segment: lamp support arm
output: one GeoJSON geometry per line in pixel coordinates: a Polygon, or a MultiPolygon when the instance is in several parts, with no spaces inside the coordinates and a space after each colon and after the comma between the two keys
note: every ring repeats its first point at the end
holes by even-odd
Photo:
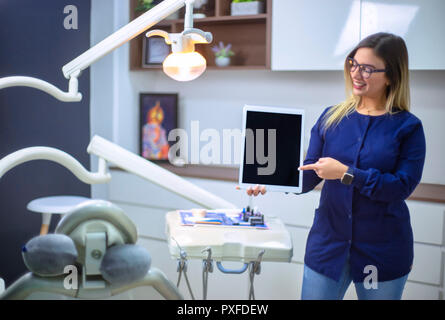
{"type": "Polygon", "coordinates": [[[78,91],[78,77],[83,70],[87,68],[96,61],[137,36],[168,16],[177,11],[187,3],[190,9],[189,3],[193,4],[194,0],[165,0],[154,7],[115,32],[70,62],[61,68],[66,79],[69,79],[69,87],[68,92],[64,92],[48,82],[32,77],[17,76],[0,78],[0,89],[16,86],[22,86],[35,88],[43,91],[64,102],[77,102],[81,100],[82,96],[78,91]]]}
{"type": "Polygon", "coordinates": [[[126,171],[134,174],[184,198],[198,204],[204,208],[209,209],[232,208],[236,208],[235,205],[212,193],[197,186],[183,178],[178,176],[172,172],[161,167],[148,160],[141,157],[99,136],[95,135],[92,139],[87,149],[88,153],[93,154],[126,171]]]}
{"type": "Polygon", "coordinates": [[[191,0],[165,0],[112,34],[70,62],[62,68],[64,75],[67,79],[75,72],[84,70],[93,63],[109,53],[137,36],[157,23],[178,10],[191,0]]]}
{"type": "Polygon", "coordinates": [[[64,92],[55,86],[43,80],[36,78],[32,77],[20,76],[15,76],[0,78],[0,89],[6,88],[10,87],[21,86],[29,87],[41,90],[49,94],[55,98],[61,101],[66,102],[77,102],[82,100],[82,94],[78,92],[78,83],[77,74],[73,74],[70,78],[69,83],[69,87],[68,92],[64,92]]]}
{"type": "Polygon", "coordinates": [[[80,180],[85,183],[90,184],[106,183],[111,180],[111,176],[107,169],[107,162],[115,165],[129,172],[139,176],[169,191],[209,209],[228,208],[236,208],[235,205],[203,189],[167,170],[121,147],[101,137],[96,135],[91,141],[87,149],[88,153],[95,155],[99,158],[98,172],[89,172],[74,158],[69,154],[57,149],[48,147],[32,147],[21,149],[6,156],[0,160],[0,179],[6,172],[23,163],[34,160],[48,160],[53,161],[63,166],[69,170],[80,180]]]}
{"type": "Polygon", "coordinates": [[[19,150],[8,155],[1,159],[0,160],[0,179],[6,172],[23,163],[34,160],[48,160],[53,161],[63,166],[68,169],[80,180],[85,183],[90,184],[106,183],[110,181],[111,175],[107,172],[107,168],[105,160],[99,157],[99,167],[96,173],[87,171],[82,165],[82,164],[70,155],[57,149],[48,147],[30,147],[19,150]]]}

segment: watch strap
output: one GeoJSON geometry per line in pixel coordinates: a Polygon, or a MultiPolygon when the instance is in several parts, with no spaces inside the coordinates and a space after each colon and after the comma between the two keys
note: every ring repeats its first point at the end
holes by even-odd
{"type": "Polygon", "coordinates": [[[352,182],[354,177],[353,172],[353,168],[349,166],[347,170],[344,174],[342,178],[341,179],[341,183],[346,185],[350,185],[352,182]]]}

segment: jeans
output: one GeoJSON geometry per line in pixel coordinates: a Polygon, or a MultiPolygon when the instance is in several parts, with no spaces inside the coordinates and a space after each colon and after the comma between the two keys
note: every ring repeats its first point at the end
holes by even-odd
{"type": "MultiPolygon", "coordinates": [[[[304,272],[301,297],[302,300],[342,300],[352,280],[348,261],[344,267],[339,281],[338,282],[311,269],[306,265],[304,265],[304,272]]],[[[357,296],[359,300],[400,300],[408,277],[408,275],[389,281],[378,282],[376,289],[371,288],[366,289],[363,282],[354,283],[357,296]]]]}

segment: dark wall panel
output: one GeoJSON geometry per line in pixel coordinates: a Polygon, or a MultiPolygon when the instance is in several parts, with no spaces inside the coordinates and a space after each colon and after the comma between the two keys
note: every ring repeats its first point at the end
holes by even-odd
{"type": "MultiPolygon", "coordinates": [[[[0,77],[16,75],[31,76],[47,81],[64,91],[68,91],[68,80],[64,78],[60,68],[90,47],[90,0],[0,0],[0,77]],[[75,5],[78,11],[78,30],[65,30],[64,23],[65,15],[64,8],[68,5],[75,5]]],[[[25,147],[40,146],[54,147],[64,151],[76,158],[81,164],[89,170],[89,156],[86,151],[90,138],[89,112],[90,88],[89,70],[85,70],[79,78],[79,90],[83,95],[82,101],[77,103],[68,103],[59,101],[43,92],[32,88],[17,87],[0,90],[0,158],[25,147]]],[[[39,197],[55,195],[75,195],[90,196],[90,186],[81,182],[65,168],[53,162],[39,160],[23,164],[6,173],[0,180],[0,276],[9,285],[27,271],[21,257],[21,247],[31,238],[40,232],[41,215],[27,211],[26,206],[29,201],[39,197]]],[[[53,216],[50,232],[54,231],[55,225],[59,219],[53,216]]]]}

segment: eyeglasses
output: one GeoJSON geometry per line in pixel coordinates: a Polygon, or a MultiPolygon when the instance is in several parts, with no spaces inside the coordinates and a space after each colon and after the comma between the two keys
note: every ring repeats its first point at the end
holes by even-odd
{"type": "Polygon", "coordinates": [[[359,64],[358,64],[356,60],[348,56],[347,60],[349,68],[350,73],[354,72],[359,66],[359,71],[364,79],[368,79],[371,75],[373,73],[381,72],[385,72],[387,71],[386,67],[385,69],[376,69],[373,67],[367,65],[359,64]]]}

